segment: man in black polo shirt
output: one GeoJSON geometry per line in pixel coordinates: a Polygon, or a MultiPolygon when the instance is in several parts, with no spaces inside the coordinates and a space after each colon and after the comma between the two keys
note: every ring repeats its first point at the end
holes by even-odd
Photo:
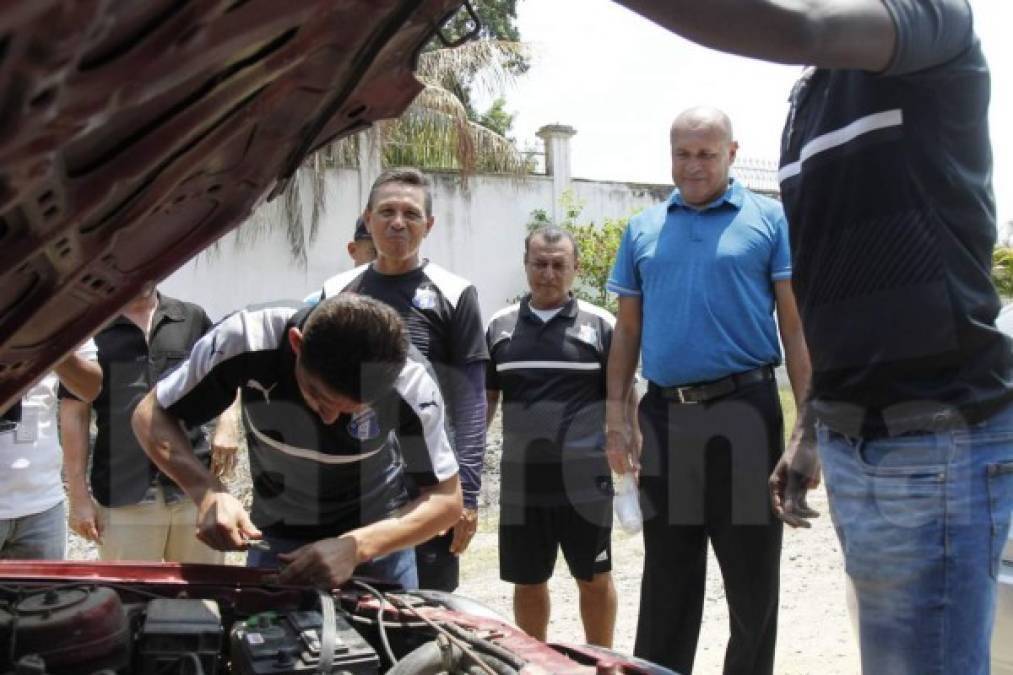
{"type": "Polygon", "coordinates": [[[137,436],[158,467],[177,482],[198,504],[198,536],[217,550],[238,550],[263,536],[270,550],[250,550],[248,566],[288,563],[279,577],[283,583],[308,583],[332,589],[355,573],[382,578],[410,587],[417,586],[413,546],[452,525],[460,517],[461,503],[457,466],[444,429],[444,407],[437,383],[424,359],[408,345],[402,321],[390,307],[369,298],[344,294],[301,309],[277,308],[236,313],[219,324],[195,346],[188,360],[162,382],[138,407],[133,420],[137,436]],[[241,412],[249,449],[254,496],[251,517],[194,453],[179,424],[200,425],[232,404],[237,388],[241,391],[241,412]],[[410,500],[406,487],[407,475],[421,488],[421,496],[410,500]]]}
{"type": "Polygon", "coordinates": [[[611,647],[617,603],[611,572],[612,482],[604,448],[605,369],[615,318],[606,310],[574,298],[570,292],[579,263],[572,235],[553,226],[530,233],[525,242],[525,266],[530,293],[519,302],[494,314],[485,334],[491,357],[486,378],[489,423],[502,396],[503,402],[503,438],[500,533],[500,578],[514,584],[514,617],[519,627],[538,639],[546,640],[550,602],[548,585],[560,547],[578,585],[581,613],[587,642],[611,647]]]}
{"type": "MultiPolygon", "coordinates": [[[[162,295],[152,289],[143,293],[124,308],[123,314],[95,336],[96,357],[102,370],[102,389],[90,406],[62,390],[60,414],[71,528],[79,535],[97,542],[102,560],[140,560],[209,563],[222,563],[223,556],[197,540],[193,535],[194,505],[167,476],[159,472],[146,456],[131,430],[130,419],[136,406],[161,377],[180,364],[212,323],[201,307],[162,295]],[[89,427],[92,407],[95,411],[97,430],[89,473],[89,427]]],[[[205,463],[210,453],[204,431],[197,425],[188,429],[189,442],[205,463]]]]}
{"type": "Polygon", "coordinates": [[[997,573],[1013,507],[1013,358],[1009,342],[993,325],[1000,303],[989,276],[996,229],[988,129],[989,74],[967,0],[755,0],[621,0],[674,31],[715,48],[775,61],[811,65],[794,89],[782,141],[780,179],[795,266],[793,279],[813,368],[810,394],[794,439],[771,480],[775,510],[791,525],[807,525],[806,490],[819,479],[818,445],[832,511],[858,601],[863,671],[871,674],[987,673],[997,573]]]}
{"type": "Polygon", "coordinates": [[[396,169],[382,173],[372,186],[364,218],[377,253],[376,261],[326,280],[321,296],[330,297],[346,290],[379,299],[397,310],[404,320],[413,345],[432,363],[448,405],[448,429],[460,468],[464,505],[462,519],[451,531],[419,546],[416,550],[420,587],[448,591],[456,589],[459,582],[459,560],[474,534],[477,523],[477,506],[485,444],[484,362],[488,359],[476,290],[472,284],[420,256],[420,246],[434,224],[429,180],[417,169],[396,169]]]}

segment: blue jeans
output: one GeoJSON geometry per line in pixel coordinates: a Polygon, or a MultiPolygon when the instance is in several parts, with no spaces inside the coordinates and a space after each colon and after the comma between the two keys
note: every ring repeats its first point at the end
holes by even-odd
{"type": "Polygon", "coordinates": [[[842,545],[848,574],[856,588],[863,672],[876,675],[988,674],[990,637],[995,611],[996,579],[1013,509],[1013,406],[982,422],[958,430],[890,438],[851,438],[819,426],[818,440],[833,520],[842,545]]]}
{"type": "MultiPolygon", "coordinates": [[[[410,548],[384,555],[355,567],[354,575],[366,577],[399,584],[406,590],[413,590],[419,588],[414,548],[410,548]]],[[[271,551],[264,551],[254,548],[248,549],[246,567],[279,567],[277,554],[290,552],[317,540],[280,538],[265,536],[264,540],[270,544],[271,551]]]]}
{"type": "Polygon", "coordinates": [[[30,559],[61,560],[65,558],[67,538],[67,520],[64,500],[43,512],[17,518],[0,520],[0,559],[30,559]]]}

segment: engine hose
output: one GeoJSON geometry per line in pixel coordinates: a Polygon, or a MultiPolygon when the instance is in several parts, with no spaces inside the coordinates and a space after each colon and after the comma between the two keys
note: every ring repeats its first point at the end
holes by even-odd
{"type": "Polygon", "coordinates": [[[470,644],[476,650],[501,661],[514,670],[520,670],[525,666],[526,661],[502,647],[482,638],[478,637],[472,633],[461,628],[455,624],[445,623],[441,627],[455,637],[470,644]]]}
{"type": "MultiPolygon", "coordinates": [[[[388,671],[387,675],[434,675],[459,672],[478,673],[485,672],[466,662],[470,659],[460,647],[446,640],[435,639],[422,645],[403,657],[395,666],[388,671]]],[[[518,671],[497,658],[483,655],[482,661],[500,675],[517,675],[518,671]]]]}

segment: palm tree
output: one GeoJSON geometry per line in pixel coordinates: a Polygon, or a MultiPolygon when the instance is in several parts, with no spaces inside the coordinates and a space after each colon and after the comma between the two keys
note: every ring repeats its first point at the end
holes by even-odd
{"type": "MultiPolygon", "coordinates": [[[[529,158],[518,150],[511,139],[479,123],[471,105],[472,92],[495,99],[514,81],[518,63],[527,63],[529,51],[525,43],[487,38],[472,41],[458,47],[429,49],[419,55],[416,76],[425,87],[401,117],[376,123],[382,150],[383,166],[402,166],[459,171],[463,181],[477,171],[520,174],[530,172],[529,158]]],[[[358,161],[358,146],[366,134],[361,132],[327,146],[308,158],[287,186],[281,198],[260,207],[237,232],[237,245],[247,243],[280,223],[285,226],[292,258],[301,265],[306,263],[306,248],[316,237],[324,207],[324,175],[332,166],[355,166],[358,161]],[[304,221],[304,204],[309,201],[309,222],[304,221]]]]}

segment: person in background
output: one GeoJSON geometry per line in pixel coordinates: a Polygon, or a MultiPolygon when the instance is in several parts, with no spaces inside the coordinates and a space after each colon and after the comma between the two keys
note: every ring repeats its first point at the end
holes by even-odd
{"type": "Polygon", "coordinates": [[[369,263],[376,259],[377,255],[377,251],[373,243],[372,237],[366,227],[364,218],[361,215],[356,221],[353,238],[347,245],[347,251],[355,266],[358,267],[369,263]]]}
{"type": "MultiPolygon", "coordinates": [[[[160,472],[144,453],[129,424],[136,405],[160,379],[185,360],[191,348],[212,325],[202,308],[163,295],[152,289],[143,292],[124,308],[123,314],[95,336],[96,359],[102,371],[102,392],[90,403],[74,397],[72,392],[62,391],[60,415],[71,529],[81,536],[97,543],[101,560],[137,560],[206,563],[222,563],[225,557],[194,537],[195,506],[171,479],[160,472]],[[89,430],[92,408],[96,415],[97,434],[90,448],[89,430]]],[[[203,428],[190,427],[187,436],[204,461],[209,462],[211,453],[203,428]]]]}
{"type": "Polygon", "coordinates": [[[91,358],[94,352],[94,343],[91,340],[60,362],[53,370],[28,389],[24,396],[0,416],[0,559],[40,559],[59,560],[65,558],[67,535],[67,522],[61,470],[61,454],[57,420],[58,388],[61,384],[83,399],[90,400],[98,395],[101,385],[101,371],[91,358]]]}

